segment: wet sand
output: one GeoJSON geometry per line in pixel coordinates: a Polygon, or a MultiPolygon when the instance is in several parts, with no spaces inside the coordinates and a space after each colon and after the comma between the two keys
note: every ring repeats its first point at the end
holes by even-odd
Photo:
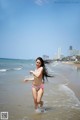
{"type": "Polygon", "coordinates": [[[64,64],[74,65],[75,67],[80,68],[80,63],[78,63],[69,61],[67,62],[61,62],[64,64]]]}
{"type": "Polygon", "coordinates": [[[45,89],[43,99],[44,103],[44,107],[46,110],[46,112],[44,113],[37,113],[35,112],[33,100],[31,88],[32,84],[31,82],[25,83],[23,81],[23,76],[19,76],[16,81],[13,77],[13,80],[3,84],[2,82],[0,85],[0,112],[3,111],[7,111],[9,114],[9,120],[54,120],[80,120],[80,92],[79,94],[80,88],[80,71],[76,71],[78,70],[73,66],[61,63],[56,63],[56,66],[55,64],[51,64],[49,67],[49,68],[54,75],[54,78],[49,78],[48,82],[45,83],[45,89]]]}
{"type": "Polygon", "coordinates": [[[72,74],[72,76],[68,85],[68,87],[72,89],[80,101],[80,64],[79,64],[72,62],[62,62],[63,64],[67,64],[71,66],[77,73],[77,75],[72,74]],[[77,76],[79,76],[78,80],[77,78],[76,75],[77,76]]]}

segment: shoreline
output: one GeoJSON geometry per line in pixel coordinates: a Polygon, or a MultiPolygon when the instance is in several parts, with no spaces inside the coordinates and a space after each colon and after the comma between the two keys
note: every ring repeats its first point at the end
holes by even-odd
{"type": "MultiPolygon", "coordinates": [[[[73,81],[71,80],[67,86],[72,90],[80,102],[80,81],[75,80],[73,81]]],[[[79,63],[75,63],[71,61],[67,61],[69,62],[62,62],[62,64],[70,65],[76,67],[77,69],[76,68],[77,72],[79,68],[80,71],[80,64],[79,63]]]]}
{"type": "Polygon", "coordinates": [[[72,83],[69,83],[67,86],[73,91],[75,95],[78,99],[80,102],[80,88],[78,87],[76,87],[78,86],[72,83]]]}
{"type": "Polygon", "coordinates": [[[66,62],[62,61],[63,64],[73,65],[77,67],[78,68],[80,68],[80,63],[76,63],[72,61],[64,61],[66,62]]]}

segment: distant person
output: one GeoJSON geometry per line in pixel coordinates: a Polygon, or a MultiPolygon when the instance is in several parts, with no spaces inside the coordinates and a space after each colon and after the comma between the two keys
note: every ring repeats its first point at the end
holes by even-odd
{"type": "Polygon", "coordinates": [[[44,92],[44,86],[45,76],[47,80],[47,77],[54,77],[50,75],[49,75],[45,66],[45,63],[48,63],[45,61],[40,57],[39,56],[36,60],[36,67],[35,71],[32,71],[31,69],[30,73],[33,74],[33,78],[27,78],[24,80],[25,82],[29,80],[30,80],[34,81],[32,83],[32,91],[34,102],[36,112],[38,109],[38,107],[42,107],[43,105],[42,97],[44,92]]]}

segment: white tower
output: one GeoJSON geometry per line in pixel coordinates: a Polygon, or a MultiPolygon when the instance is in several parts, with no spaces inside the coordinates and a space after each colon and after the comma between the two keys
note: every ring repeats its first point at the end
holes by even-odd
{"type": "Polygon", "coordinates": [[[58,48],[58,59],[62,58],[61,57],[61,48],[58,48]]]}

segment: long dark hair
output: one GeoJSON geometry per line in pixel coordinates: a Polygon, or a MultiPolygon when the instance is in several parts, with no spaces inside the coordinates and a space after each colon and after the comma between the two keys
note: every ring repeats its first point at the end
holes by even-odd
{"type": "Polygon", "coordinates": [[[54,76],[49,74],[47,68],[46,69],[45,64],[48,64],[49,62],[45,60],[44,60],[40,57],[39,56],[36,60],[36,61],[39,60],[41,61],[41,67],[43,67],[43,74],[42,79],[43,77],[43,82],[45,82],[45,77],[46,79],[47,80],[48,80],[47,77],[54,77],[54,76]]]}

